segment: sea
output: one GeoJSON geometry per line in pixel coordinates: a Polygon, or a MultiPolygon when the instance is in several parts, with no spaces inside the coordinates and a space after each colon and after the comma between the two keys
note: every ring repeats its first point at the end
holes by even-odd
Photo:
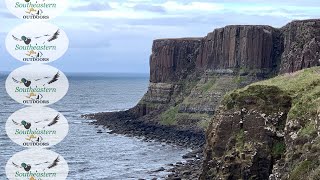
{"type": "MultiPolygon", "coordinates": [[[[148,75],[140,74],[90,73],[65,73],[68,77],[70,86],[67,95],[61,100],[55,104],[48,107],[58,111],[64,115],[68,120],[70,128],[67,137],[59,144],[49,149],[61,155],[68,162],[69,170],[68,180],[109,180],[144,179],[164,179],[169,173],[164,171],[156,172],[159,168],[171,169],[170,164],[174,164],[177,162],[183,162],[182,156],[190,151],[190,149],[154,141],[149,142],[145,141],[143,137],[131,137],[123,135],[113,134],[109,134],[110,130],[89,124],[90,120],[82,119],[80,116],[84,114],[100,112],[106,112],[126,110],[136,105],[147,90],[149,79],[148,75]],[[96,133],[101,130],[104,133],[96,133]]],[[[5,168],[7,162],[13,155],[27,149],[12,142],[6,134],[5,128],[5,124],[10,115],[26,106],[17,103],[8,96],[5,89],[6,74],[0,74],[0,100],[1,104],[0,109],[0,180],[6,179],[5,168]]]]}

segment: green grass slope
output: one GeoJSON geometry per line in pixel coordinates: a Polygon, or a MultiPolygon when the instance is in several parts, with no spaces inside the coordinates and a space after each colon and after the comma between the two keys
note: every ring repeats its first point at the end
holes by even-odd
{"type": "Polygon", "coordinates": [[[226,109],[233,109],[233,108],[250,106],[247,101],[249,96],[256,102],[258,102],[255,106],[259,106],[271,111],[274,111],[272,104],[280,103],[288,98],[277,96],[277,89],[279,89],[287,94],[291,97],[291,107],[288,114],[285,126],[285,134],[286,150],[284,158],[286,168],[288,171],[289,179],[295,180],[302,179],[320,179],[320,125],[320,67],[314,67],[293,73],[281,75],[271,79],[254,83],[244,88],[233,91],[225,95],[224,99],[222,103],[226,109]],[[262,101],[265,97],[269,98],[266,105],[266,101],[262,101]],[[261,104],[258,103],[261,98],[261,104]]]}

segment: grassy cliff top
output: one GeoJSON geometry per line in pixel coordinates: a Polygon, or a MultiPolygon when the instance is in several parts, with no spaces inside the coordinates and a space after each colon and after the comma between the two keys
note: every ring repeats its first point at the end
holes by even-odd
{"type": "Polygon", "coordinates": [[[265,106],[268,101],[272,107],[272,103],[282,103],[278,101],[284,101],[291,98],[291,109],[288,115],[288,119],[307,120],[317,118],[318,114],[320,111],[320,67],[314,67],[312,68],[306,69],[293,73],[281,75],[271,79],[254,83],[244,88],[236,90],[226,95],[224,99],[223,104],[229,109],[231,108],[247,106],[248,98],[252,98],[262,106],[265,106]]]}
{"type": "Polygon", "coordinates": [[[318,122],[320,118],[320,67],[314,67],[312,68],[306,69],[293,73],[281,75],[271,79],[255,83],[252,84],[244,88],[233,91],[226,95],[222,103],[224,109],[234,111],[238,111],[243,108],[260,112],[270,115],[276,112],[285,112],[282,110],[287,110],[286,124],[284,130],[287,135],[286,142],[286,150],[284,159],[288,164],[290,180],[309,179],[318,179],[320,176],[320,163],[319,159],[320,145],[319,126],[318,122]]]}

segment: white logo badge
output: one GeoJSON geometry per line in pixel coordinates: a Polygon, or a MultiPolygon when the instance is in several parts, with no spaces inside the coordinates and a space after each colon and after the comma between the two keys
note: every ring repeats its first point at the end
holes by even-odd
{"type": "Polygon", "coordinates": [[[30,65],[23,66],[17,69],[11,73],[8,77],[6,81],[6,88],[7,92],[13,99],[22,104],[27,105],[38,106],[42,106],[49,105],[55,103],[60,100],[65,96],[67,92],[69,87],[69,83],[67,77],[59,70],[51,66],[38,64],[30,65]]]}
{"type": "Polygon", "coordinates": [[[64,55],[68,48],[69,44],[69,40],[66,34],[63,30],[56,26],[48,23],[26,23],[19,26],[14,29],[7,35],[6,42],[6,47],[9,53],[15,58],[23,62],[30,63],[46,63],[54,61],[58,59],[64,55]]]}
{"type": "Polygon", "coordinates": [[[54,18],[62,13],[67,7],[68,1],[66,0],[13,0],[6,0],[6,3],[7,7],[11,12],[12,13],[19,18],[27,20],[48,20],[54,18]]]}
{"type": "Polygon", "coordinates": [[[52,109],[45,107],[39,108],[29,107],[20,110],[11,115],[7,121],[6,126],[6,130],[7,134],[11,140],[18,144],[27,148],[45,148],[56,145],[64,139],[68,133],[69,128],[67,120],[62,114],[52,109]]]}
{"type": "Polygon", "coordinates": [[[48,150],[42,149],[34,150],[36,149],[29,149],[31,150],[26,150],[18,153],[13,156],[7,163],[6,168],[6,173],[9,180],[64,180],[67,178],[69,169],[67,163],[64,158],[60,155],[54,152],[48,150]]]}

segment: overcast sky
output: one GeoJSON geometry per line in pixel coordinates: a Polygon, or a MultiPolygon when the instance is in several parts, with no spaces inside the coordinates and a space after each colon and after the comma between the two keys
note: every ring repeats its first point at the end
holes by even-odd
{"type": "MultiPolygon", "coordinates": [[[[263,0],[202,0],[194,1],[188,0],[178,1],[154,0],[69,0],[69,8],[60,16],[50,22],[58,26],[66,32],[70,40],[70,47],[67,53],[60,59],[50,65],[57,67],[61,70],[67,72],[130,72],[147,73],[149,70],[149,59],[153,39],[162,38],[204,36],[209,32],[216,28],[232,24],[265,24],[280,27],[295,19],[301,19],[318,18],[320,14],[320,0],[280,0],[271,0],[267,1],[263,0]]],[[[0,71],[11,71],[24,64],[15,60],[7,53],[4,45],[5,37],[9,31],[25,21],[18,19],[7,11],[4,0],[0,0],[0,5],[0,71]]]]}

